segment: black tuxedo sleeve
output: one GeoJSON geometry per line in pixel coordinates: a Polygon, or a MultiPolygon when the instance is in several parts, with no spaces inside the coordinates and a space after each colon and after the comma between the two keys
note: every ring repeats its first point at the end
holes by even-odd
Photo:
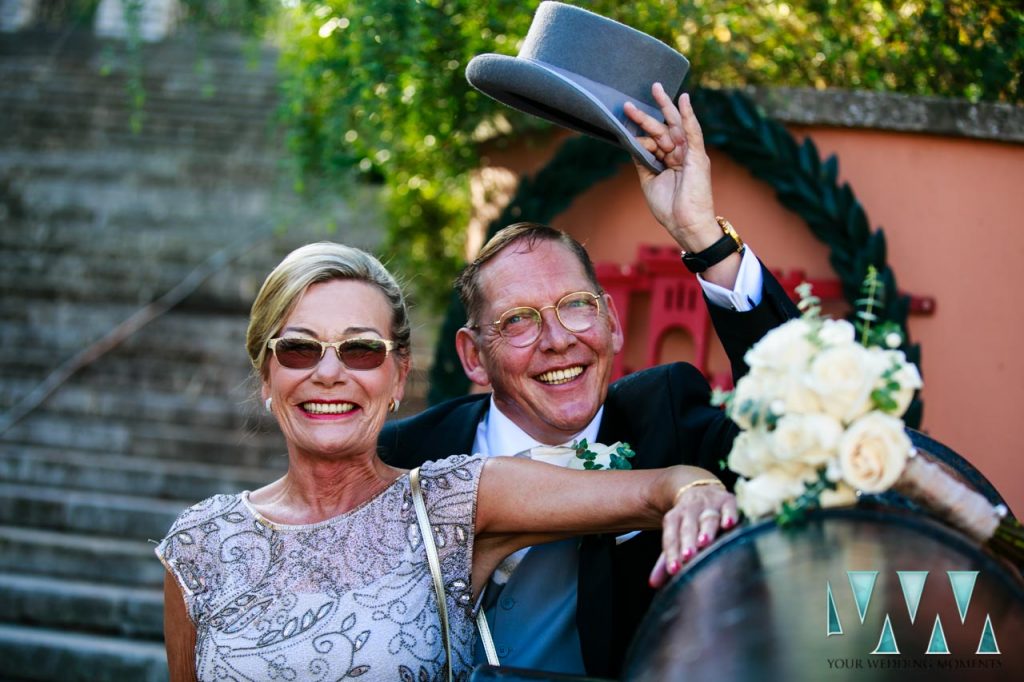
{"type": "Polygon", "coordinates": [[[477,426],[489,407],[489,394],[475,394],[447,401],[411,417],[387,422],[378,439],[378,454],[384,462],[393,466],[410,469],[420,465],[425,461],[442,459],[455,454],[471,454],[477,426]]]}
{"type": "Polygon", "coordinates": [[[799,311],[777,280],[763,264],[761,264],[763,283],[761,302],[749,311],[738,311],[725,308],[712,303],[705,297],[710,316],[718,336],[730,360],[734,382],[749,371],[743,359],[745,352],[764,336],[767,332],[788,320],[799,316],[799,311]]]}

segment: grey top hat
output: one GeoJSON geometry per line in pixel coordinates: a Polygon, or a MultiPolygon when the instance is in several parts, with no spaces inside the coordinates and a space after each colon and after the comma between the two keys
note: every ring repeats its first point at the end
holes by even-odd
{"type": "Polygon", "coordinates": [[[678,96],[690,64],[686,58],[660,41],[627,26],[580,8],[552,1],[540,3],[518,57],[486,53],[473,58],[467,66],[466,75],[469,83],[485,94],[511,107],[623,147],[652,171],[661,172],[665,167],[635,140],[643,131],[625,116],[623,105],[628,101],[660,120],[664,120],[649,90],[653,82],[660,82],[673,100],[678,96]]]}

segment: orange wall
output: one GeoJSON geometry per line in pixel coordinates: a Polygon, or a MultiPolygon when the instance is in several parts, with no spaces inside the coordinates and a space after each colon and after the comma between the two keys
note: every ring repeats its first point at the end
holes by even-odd
{"type": "MultiPolygon", "coordinates": [[[[865,208],[872,226],[885,228],[890,262],[901,290],[935,298],[935,313],[910,318],[910,337],[921,344],[925,412],[923,429],[973,462],[996,486],[1018,517],[1024,515],[1024,451],[1015,427],[1024,407],[1024,353],[1014,351],[1017,341],[1024,341],[1024,314],[1017,300],[1024,295],[1024,145],[867,130],[790,127],[798,140],[810,135],[823,156],[838,154],[841,180],[849,183],[865,208]]],[[[799,217],[780,206],[770,188],[723,155],[711,150],[716,212],[728,217],[759,257],[774,269],[802,268],[812,277],[833,277],[826,246],[816,240],[799,217]]],[[[618,176],[592,188],[553,222],[585,243],[595,261],[633,262],[637,243],[673,243],[647,211],[633,169],[625,166],[618,176]]],[[[556,145],[558,137],[527,149],[491,150],[487,163],[519,172],[538,169],[556,145]]],[[[673,339],[663,349],[663,360],[684,359],[690,347],[684,339],[673,339]]],[[[631,324],[626,360],[639,364],[639,325],[631,324]]],[[[720,356],[712,361],[713,368],[725,366],[720,356]]]]}

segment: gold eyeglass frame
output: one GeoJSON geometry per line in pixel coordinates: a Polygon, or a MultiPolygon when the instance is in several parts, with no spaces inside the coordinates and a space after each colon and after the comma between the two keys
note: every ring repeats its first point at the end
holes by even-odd
{"type": "MultiPolygon", "coordinates": [[[[530,346],[538,340],[543,332],[543,310],[554,309],[556,318],[561,326],[567,331],[574,334],[581,333],[592,328],[593,323],[580,329],[573,329],[566,324],[559,313],[559,306],[568,298],[582,294],[589,296],[597,303],[598,313],[600,315],[605,292],[597,293],[582,290],[565,294],[554,304],[546,305],[539,309],[528,306],[516,306],[505,311],[494,321],[485,325],[494,328],[501,338],[514,347],[522,348],[530,346]],[[530,341],[520,345],[512,342],[501,330],[501,324],[509,316],[517,311],[531,311],[536,314],[536,325],[537,333],[530,341]]],[[[468,325],[468,329],[480,329],[480,325],[468,325]]]]}

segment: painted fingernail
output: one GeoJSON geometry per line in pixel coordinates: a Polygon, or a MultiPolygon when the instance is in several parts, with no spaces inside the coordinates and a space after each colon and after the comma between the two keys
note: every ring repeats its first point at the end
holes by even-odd
{"type": "Polygon", "coordinates": [[[669,563],[667,569],[669,574],[676,574],[681,568],[681,564],[678,560],[674,560],[669,563]]]}
{"type": "Polygon", "coordinates": [[[683,560],[689,560],[695,553],[694,548],[690,547],[686,547],[683,552],[683,560]]]}
{"type": "Polygon", "coordinates": [[[702,547],[709,543],[709,538],[707,534],[701,533],[698,537],[698,546],[702,547]]]}
{"type": "Polygon", "coordinates": [[[727,529],[732,528],[735,524],[735,519],[729,516],[723,518],[721,524],[722,528],[727,529]]]}

